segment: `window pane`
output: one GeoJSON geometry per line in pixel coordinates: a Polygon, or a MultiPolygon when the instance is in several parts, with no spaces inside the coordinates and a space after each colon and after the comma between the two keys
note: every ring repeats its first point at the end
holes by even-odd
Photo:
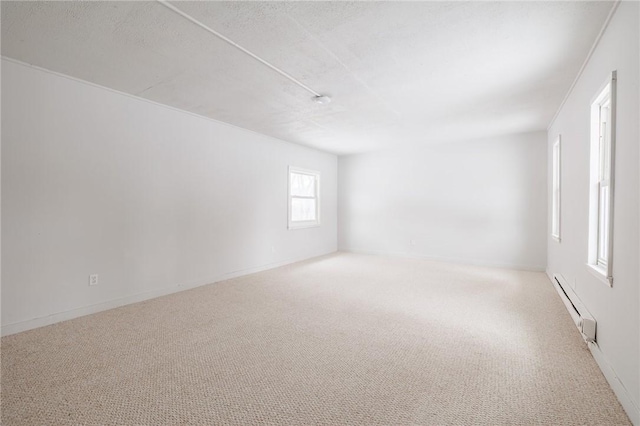
{"type": "Polygon", "coordinates": [[[555,188],[553,195],[553,206],[552,229],[552,235],[559,236],[559,202],[560,194],[558,188],[555,188]]]}
{"type": "Polygon", "coordinates": [[[608,260],[608,239],[609,217],[609,187],[601,185],[600,187],[599,202],[599,207],[598,211],[599,215],[598,226],[598,260],[604,261],[606,263],[608,260]]]}
{"type": "Polygon", "coordinates": [[[552,198],[552,223],[551,228],[552,236],[559,238],[560,205],[560,141],[558,136],[558,141],[554,144],[553,149],[552,180],[553,178],[552,187],[553,191],[552,198]]]}
{"type": "Polygon", "coordinates": [[[602,158],[603,166],[603,179],[609,179],[610,177],[610,131],[608,131],[610,110],[607,106],[603,108],[603,113],[605,117],[605,121],[603,124],[603,131],[602,136],[603,142],[603,154],[602,158]]]}
{"type": "Polygon", "coordinates": [[[606,132],[606,123],[600,123],[599,146],[599,154],[598,158],[599,162],[599,169],[598,180],[602,180],[606,179],[605,172],[605,162],[606,142],[605,138],[606,132]]]}
{"type": "Polygon", "coordinates": [[[297,173],[291,173],[290,177],[291,181],[291,196],[316,196],[315,181],[316,181],[315,176],[305,174],[297,173]]]}
{"type": "Polygon", "coordinates": [[[291,221],[316,221],[316,199],[296,198],[292,198],[291,215],[291,221]]]}
{"type": "MultiPolygon", "coordinates": [[[[610,152],[608,136],[607,123],[606,121],[603,121],[600,126],[599,151],[599,180],[609,179],[609,162],[610,164],[609,156],[610,152]]],[[[604,108],[601,109],[601,113],[606,113],[604,108]]]]}

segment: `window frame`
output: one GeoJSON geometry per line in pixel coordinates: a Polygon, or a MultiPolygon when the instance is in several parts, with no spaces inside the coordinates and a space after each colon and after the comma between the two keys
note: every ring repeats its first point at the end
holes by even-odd
{"type": "Polygon", "coordinates": [[[288,187],[288,229],[290,230],[317,227],[321,226],[321,204],[320,195],[321,173],[317,171],[293,166],[289,166],[287,175],[288,187]],[[311,221],[292,221],[292,202],[294,198],[307,199],[315,199],[316,203],[316,219],[311,221]],[[315,196],[293,196],[291,192],[291,178],[293,173],[308,175],[315,177],[315,196]]]}
{"type": "Polygon", "coordinates": [[[552,147],[552,210],[551,233],[551,238],[560,243],[561,239],[560,217],[561,213],[561,135],[558,135],[552,147]]]}
{"type": "Polygon", "coordinates": [[[616,119],[616,71],[613,71],[591,102],[590,169],[589,229],[589,252],[587,267],[598,279],[609,286],[613,285],[613,244],[614,212],[614,198],[616,119]],[[606,116],[602,116],[605,109],[606,116]]]}

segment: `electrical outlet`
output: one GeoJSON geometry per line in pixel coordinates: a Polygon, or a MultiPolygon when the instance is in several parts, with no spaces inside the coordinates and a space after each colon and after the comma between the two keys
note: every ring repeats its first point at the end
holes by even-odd
{"type": "Polygon", "coordinates": [[[89,276],[89,285],[92,286],[98,285],[98,274],[93,274],[89,276]]]}
{"type": "Polygon", "coordinates": [[[275,251],[275,246],[271,246],[271,253],[275,253],[276,249],[275,251]]]}
{"type": "Polygon", "coordinates": [[[417,245],[416,244],[415,240],[411,239],[410,241],[410,245],[413,246],[417,245]]]}

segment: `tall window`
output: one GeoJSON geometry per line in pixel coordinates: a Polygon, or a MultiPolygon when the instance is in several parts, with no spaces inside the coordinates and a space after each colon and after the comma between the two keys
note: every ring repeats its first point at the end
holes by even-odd
{"type": "Polygon", "coordinates": [[[553,170],[552,183],[552,225],[551,234],[554,240],[560,242],[560,199],[561,201],[560,192],[560,163],[561,159],[560,154],[560,148],[561,138],[559,135],[553,146],[552,165],[553,170]]]}
{"type": "Polygon", "coordinates": [[[591,269],[602,277],[610,286],[612,282],[612,251],[614,178],[615,152],[615,91],[616,75],[614,71],[610,78],[592,103],[591,108],[591,157],[590,224],[589,265],[591,269]]]}
{"type": "Polygon", "coordinates": [[[291,167],[289,167],[289,203],[288,228],[291,229],[319,226],[320,222],[320,201],[319,197],[320,191],[320,173],[318,172],[291,167]]]}

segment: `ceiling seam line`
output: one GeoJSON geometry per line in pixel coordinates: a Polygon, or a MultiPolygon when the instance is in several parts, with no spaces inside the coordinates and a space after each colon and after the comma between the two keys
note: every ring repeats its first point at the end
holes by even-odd
{"type": "Polygon", "coordinates": [[[401,118],[401,114],[393,108],[388,105],[378,93],[374,90],[342,61],[333,51],[325,46],[323,42],[318,39],[318,37],[313,34],[293,17],[287,13],[286,16],[292,22],[302,31],[306,34],[322,49],[335,59],[336,62],[352,77],[357,81],[374,97],[381,103],[392,113],[400,119],[401,118]]]}
{"type": "Polygon", "coordinates": [[[172,5],[166,0],[156,0],[157,2],[196,25],[215,36],[249,56],[278,73],[300,87],[317,97],[323,96],[320,93],[315,91],[286,72],[282,70],[243,47],[236,43],[232,40],[189,15],[178,8],[172,5]]]}

